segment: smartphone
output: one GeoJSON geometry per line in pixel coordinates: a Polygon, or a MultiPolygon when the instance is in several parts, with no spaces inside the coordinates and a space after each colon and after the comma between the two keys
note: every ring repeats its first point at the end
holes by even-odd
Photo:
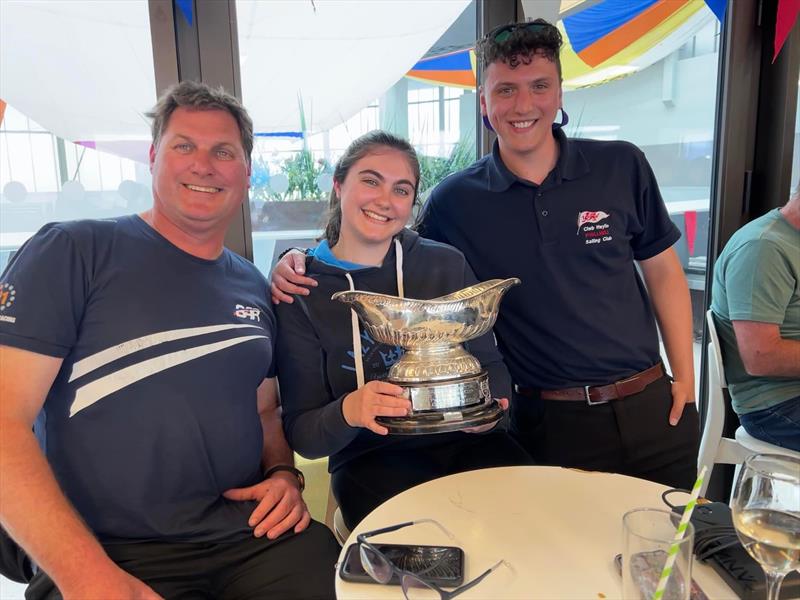
{"type": "MultiPolygon", "coordinates": [[[[403,570],[423,575],[425,579],[443,587],[457,587],[463,583],[464,575],[464,553],[461,548],[450,546],[439,546],[384,544],[374,544],[394,565],[403,570]]],[[[353,582],[377,583],[365,570],[361,561],[358,544],[354,543],[348,547],[344,560],[340,565],[340,575],[343,580],[353,582]]],[[[400,579],[395,572],[388,585],[400,585],[400,579]]]]}

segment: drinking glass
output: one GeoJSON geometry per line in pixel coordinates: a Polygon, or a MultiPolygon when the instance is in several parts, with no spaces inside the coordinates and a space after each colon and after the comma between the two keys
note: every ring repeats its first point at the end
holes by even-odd
{"type": "Polygon", "coordinates": [[[675,544],[674,539],[682,515],[670,511],[647,508],[639,508],[627,512],[623,517],[623,557],[622,561],[623,583],[623,597],[627,600],[650,600],[656,591],[664,566],[670,551],[674,543],[677,554],[662,599],[667,600],[689,600],[692,577],[693,548],[694,528],[690,522],[681,541],[675,544]]]}
{"type": "Polygon", "coordinates": [[[800,459],[775,454],[756,454],[747,458],[741,468],[731,502],[733,521],[739,539],[749,554],[760,563],[766,576],[768,600],[778,600],[781,582],[787,573],[800,567],[800,459]]]}

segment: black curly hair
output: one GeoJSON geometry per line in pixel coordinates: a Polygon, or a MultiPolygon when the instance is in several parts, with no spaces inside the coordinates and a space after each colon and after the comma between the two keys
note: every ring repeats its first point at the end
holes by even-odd
{"type": "Polygon", "coordinates": [[[484,36],[477,44],[475,50],[477,59],[481,67],[482,78],[484,79],[487,67],[496,61],[501,61],[514,68],[520,64],[530,64],[535,55],[542,56],[555,63],[557,68],[559,79],[563,78],[559,54],[563,41],[562,35],[556,27],[542,18],[538,18],[533,21],[503,25],[495,28],[484,36]]]}

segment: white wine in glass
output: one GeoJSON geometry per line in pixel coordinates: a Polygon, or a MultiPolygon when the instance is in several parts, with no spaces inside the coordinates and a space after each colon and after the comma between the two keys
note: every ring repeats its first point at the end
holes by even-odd
{"type": "Polygon", "coordinates": [[[749,554],[761,564],[766,576],[768,600],[777,600],[782,580],[787,573],[800,567],[800,460],[782,455],[761,454],[748,457],[741,469],[731,503],[734,525],[740,540],[749,554]]]}

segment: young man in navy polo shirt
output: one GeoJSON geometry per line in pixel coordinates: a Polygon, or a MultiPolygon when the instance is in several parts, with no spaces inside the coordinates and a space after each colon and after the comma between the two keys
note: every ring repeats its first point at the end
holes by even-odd
{"type": "MultiPolygon", "coordinates": [[[[453,245],[463,252],[479,279],[519,277],[523,284],[510,291],[503,302],[494,331],[515,383],[511,430],[540,463],[625,473],[674,486],[690,487],[695,477],[699,427],[694,402],[691,307],[687,283],[673,246],[680,234],[669,219],[654,176],[642,152],[629,143],[569,140],[554,122],[562,103],[559,51],[562,41],[557,28],[542,20],[499,27],[479,42],[477,49],[482,68],[480,99],[484,120],[499,136],[491,154],[444,180],[432,193],[419,220],[421,235],[453,245]],[[660,363],[657,320],[675,380],[671,381],[660,363]]],[[[286,300],[282,291],[298,293],[295,283],[310,284],[285,262],[273,275],[273,300],[286,300]]]]}

